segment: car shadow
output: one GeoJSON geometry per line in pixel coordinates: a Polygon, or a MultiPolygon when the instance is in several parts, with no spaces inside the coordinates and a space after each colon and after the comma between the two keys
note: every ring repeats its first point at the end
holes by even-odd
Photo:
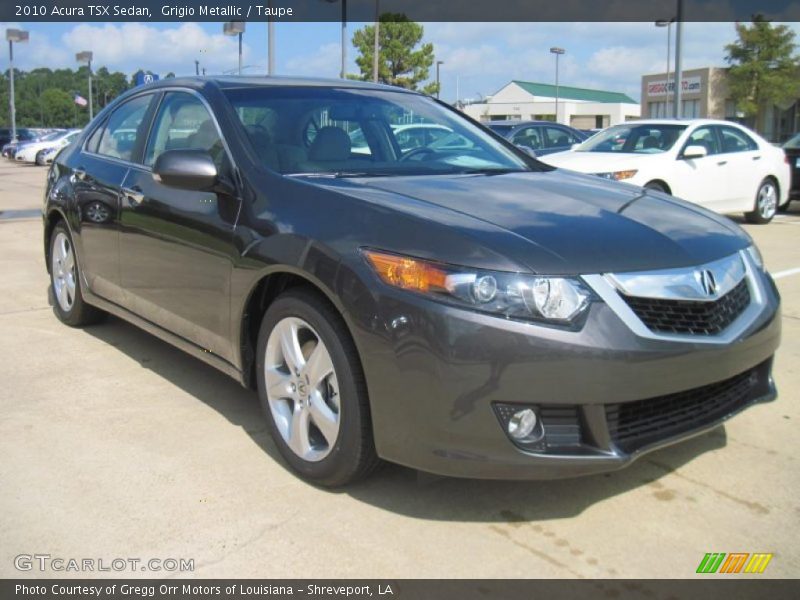
{"type": "MultiPolygon", "coordinates": [[[[415,518],[440,521],[486,522],[531,522],[576,516],[597,503],[635,489],[644,489],[658,500],[692,502],[697,500],[674,490],[660,479],[702,454],[724,447],[727,442],[724,427],[718,427],[711,432],[644,456],[625,469],[615,472],[573,479],[541,481],[505,481],[460,479],[435,476],[393,464],[386,464],[365,481],[330,493],[347,494],[357,501],[385,510],[415,518]]],[[[102,324],[85,329],[87,333],[115,348],[216,411],[247,434],[270,458],[287,468],[269,435],[256,394],[241,387],[237,382],[195,358],[123,321],[112,317],[102,324]]]]}

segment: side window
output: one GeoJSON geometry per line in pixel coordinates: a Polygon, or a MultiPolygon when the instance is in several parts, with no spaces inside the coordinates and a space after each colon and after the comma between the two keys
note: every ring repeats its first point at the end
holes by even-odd
{"type": "Polygon", "coordinates": [[[689,137],[684,147],[696,145],[705,147],[708,155],[719,154],[719,149],[716,137],[711,127],[707,126],[703,126],[696,129],[689,137]]]}
{"type": "Polygon", "coordinates": [[[562,129],[554,127],[544,127],[545,147],[549,148],[570,146],[573,142],[571,141],[573,138],[570,133],[562,129]]]}
{"type": "Polygon", "coordinates": [[[97,152],[100,139],[105,129],[105,122],[95,129],[87,141],[85,147],[87,151],[95,153],[97,152]]]}
{"type": "Polygon", "coordinates": [[[721,134],[722,144],[722,153],[753,151],[758,149],[757,143],[743,132],[735,128],[722,126],[719,130],[721,134]]]}
{"type": "Polygon", "coordinates": [[[123,104],[113,112],[102,129],[102,132],[96,152],[103,155],[129,161],[133,161],[133,152],[144,117],[153,95],[146,95],[137,97],[123,104]]]}
{"type": "Polygon", "coordinates": [[[543,148],[542,140],[537,127],[527,127],[515,133],[512,138],[512,142],[517,145],[536,150],[543,148]]]}
{"type": "Polygon", "coordinates": [[[222,166],[225,154],[223,144],[211,115],[201,101],[191,94],[182,92],[169,92],[165,96],[158,110],[145,153],[145,165],[152,166],[160,154],[169,150],[186,150],[191,149],[208,151],[218,168],[222,166]]]}

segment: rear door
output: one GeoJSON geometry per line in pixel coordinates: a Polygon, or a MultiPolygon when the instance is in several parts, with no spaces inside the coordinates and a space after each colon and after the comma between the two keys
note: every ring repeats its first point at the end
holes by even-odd
{"type": "Polygon", "coordinates": [[[130,169],[124,182],[121,213],[122,231],[120,242],[122,283],[129,297],[132,310],[148,320],[227,360],[233,360],[230,345],[230,280],[233,259],[239,254],[233,244],[233,232],[239,207],[238,197],[207,191],[189,191],[166,186],[153,178],[152,168],[159,155],[168,150],[195,149],[207,151],[215,161],[219,173],[230,176],[232,163],[212,114],[199,96],[190,91],[169,91],[164,94],[153,121],[142,164],[130,169]]]}
{"type": "Polygon", "coordinates": [[[728,196],[726,203],[719,208],[720,212],[749,211],[753,210],[757,190],[763,178],[764,164],[765,160],[756,142],[742,131],[734,127],[728,126],[718,126],[717,131],[719,136],[721,149],[720,158],[727,161],[728,175],[727,174],[728,196]]]}
{"type": "Polygon", "coordinates": [[[117,304],[124,305],[125,299],[120,280],[119,262],[120,188],[136,154],[135,136],[127,137],[121,133],[146,129],[147,117],[154,95],[146,94],[131,99],[122,104],[99,126],[92,133],[80,151],[73,154],[68,165],[72,170],[72,179],[79,223],[77,240],[82,271],[91,290],[96,294],[117,304]]]}
{"type": "Polygon", "coordinates": [[[718,138],[714,126],[702,125],[692,131],[683,145],[673,165],[673,171],[668,180],[673,195],[713,210],[722,212],[729,199],[729,188],[726,181],[729,176],[729,162],[720,155],[718,138]],[[684,158],[683,153],[688,146],[701,146],[706,149],[707,155],[699,158],[684,158]]]}

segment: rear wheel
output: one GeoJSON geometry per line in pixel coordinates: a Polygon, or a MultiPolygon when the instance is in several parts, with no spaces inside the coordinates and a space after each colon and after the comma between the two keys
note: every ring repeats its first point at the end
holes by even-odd
{"type": "Polygon", "coordinates": [[[311,482],[332,487],[351,483],[368,475],[378,463],[373,440],[366,386],[356,349],[342,319],[326,301],[309,290],[289,290],[277,298],[266,312],[258,336],[258,392],[271,434],[282,456],[294,471],[311,482]]]}
{"type": "Polygon", "coordinates": [[[50,266],[52,301],[54,312],[61,322],[71,326],[78,327],[93,324],[100,321],[106,315],[102,311],[85,303],[83,297],[78,264],[72,238],[66,226],[61,222],[54,227],[50,240],[50,266]]]}
{"type": "Polygon", "coordinates": [[[765,224],[770,222],[776,214],[778,207],[778,189],[773,179],[768,178],[761,183],[757,192],[753,211],[745,213],[745,217],[747,222],[755,224],[765,224]]]}

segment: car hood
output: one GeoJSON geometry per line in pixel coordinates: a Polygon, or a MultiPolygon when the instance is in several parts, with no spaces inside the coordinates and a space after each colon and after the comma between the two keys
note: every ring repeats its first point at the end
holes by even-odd
{"type": "MultiPolygon", "coordinates": [[[[559,170],[495,175],[472,175],[316,180],[317,184],[407,213],[415,212],[425,221],[453,222],[452,213],[458,213],[460,226],[477,244],[499,253],[534,272],[577,274],[650,270],[698,265],[730,255],[750,244],[748,235],[731,221],[698,207],[663,194],[628,185],[559,170]]],[[[424,221],[415,233],[415,248],[424,232],[424,221]]],[[[436,248],[436,240],[431,240],[431,247],[436,248]]]]}
{"type": "Polygon", "coordinates": [[[542,159],[546,163],[556,167],[563,168],[584,173],[602,173],[621,170],[637,169],[665,157],[664,153],[654,154],[632,154],[584,152],[569,151],[551,154],[542,159]]]}

